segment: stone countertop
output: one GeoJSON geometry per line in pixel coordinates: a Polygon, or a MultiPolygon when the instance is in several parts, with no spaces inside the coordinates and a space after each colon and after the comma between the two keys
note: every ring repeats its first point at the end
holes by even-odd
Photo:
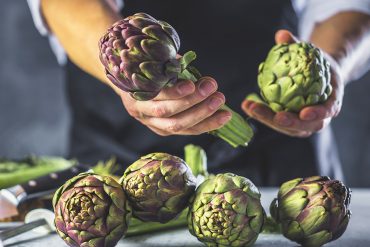
{"type": "MultiPolygon", "coordinates": [[[[370,228],[369,224],[370,218],[370,189],[353,189],[352,200],[350,208],[353,214],[346,232],[341,238],[326,245],[328,247],[361,247],[370,246],[370,228]]],[[[198,247],[205,246],[191,235],[186,228],[181,228],[162,232],[149,234],[123,239],[118,243],[118,247],[163,247],[167,246],[190,247],[198,247]]],[[[7,241],[5,246],[40,247],[48,246],[53,247],[58,247],[67,246],[55,233],[47,236],[42,236],[29,232],[18,237],[7,241]]],[[[295,247],[297,244],[286,239],[282,235],[276,234],[261,234],[256,242],[254,246],[259,247],[269,246],[284,247],[295,247]]],[[[270,188],[261,189],[262,197],[262,203],[264,208],[268,210],[269,204],[277,193],[277,189],[270,188]]]]}

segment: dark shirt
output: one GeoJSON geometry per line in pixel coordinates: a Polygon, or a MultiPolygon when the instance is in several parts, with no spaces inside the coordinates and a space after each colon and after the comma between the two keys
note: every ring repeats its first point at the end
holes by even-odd
{"type": "MultiPolygon", "coordinates": [[[[120,100],[110,88],[83,72],[70,62],[67,67],[68,90],[72,111],[72,121],[70,155],[85,163],[94,163],[98,160],[107,159],[112,155],[116,156],[123,169],[142,155],[152,152],[166,152],[183,157],[183,146],[190,143],[202,146],[207,152],[210,172],[231,172],[248,177],[258,185],[278,185],[284,181],[297,177],[315,175],[321,173],[318,151],[316,137],[304,139],[285,136],[255,122],[256,134],[248,148],[233,148],[223,141],[207,134],[196,136],[176,136],[162,137],[157,135],[127,114],[120,100]]],[[[295,32],[296,17],[292,8],[290,1],[242,0],[225,1],[219,0],[189,0],[185,1],[165,0],[126,0],[123,15],[127,16],[137,12],[145,12],[159,19],[167,21],[178,31],[181,41],[181,55],[189,50],[197,51],[198,57],[194,64],[202,74],[214,77],[218,82],[220,91],[224,93],[230,107],[242,114],[240,104],[247,94],[257,91],[256,77],[259,63],[263,61],[268,51],[274,44],[274,33],[282,27],[295,32]]],[[[333,175],[336,168],[330,168],[327,175],[333,175]]],[[[337,166],[334,161],[330,166],[337,166]]]]}

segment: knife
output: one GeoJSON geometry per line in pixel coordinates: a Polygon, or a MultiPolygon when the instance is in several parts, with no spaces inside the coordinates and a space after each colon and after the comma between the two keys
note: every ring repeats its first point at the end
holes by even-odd
{"type": "Polygon", "coordinates": [[[16,221],[14,222],[0,222],[0,231],[2,231],[12,228],[17,227],[23,224],[24,223],[20,221],[16,221]]]}
{"type": "Polygon", "coordinates": [[[0,220],[19,215],[18,206],[22,203],[30,199],[38,198],[52,193],[69,179],[73,177],[82,172],[85,172],[89,170],[89,168],[83,165],[77,165],[73,167],[66,170],[61,171],[52,173],[48,175],[35,179],[23,184],[12,187],[6,189],[0,190],[0,220]]]}
{"type": "Polygon", "coordinates": [[[52,211],[45,209],[36,209],[31,211],[26,215],[25,220],[25,224],[12,228],[6,230],[0,233],[0,246],[4,245],[4,241],[22,234],[32,230],[37,233],[45,235],[55,231],[54,218],[54,214],[52,211]]]}

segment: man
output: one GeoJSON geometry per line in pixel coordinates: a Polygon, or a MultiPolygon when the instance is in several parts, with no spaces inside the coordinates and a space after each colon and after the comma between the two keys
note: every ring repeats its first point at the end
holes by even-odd
{"type": "MultiPolygon", "coordinates": [[[[277,185],[293,177],[320,174],[341,178],[341,171],[330,129],[326,127],[340,111],[345,85],[366,69],[370,55],[367,41],[370,36],[370,0],[347,1],[343,0],[324,2],[318,0],[302,1],[253,1],[235,0],[231,2],[218,0],[192,1],[154,0],[125,0],[122,16],[119,12],[119,5],[112,1],[94,0],[42,0],[39,11],[42,15],[44,27],[48,25],[48,33],[54,35],[68,55],[67,71],[68,91],[72,108],[72,121],[70,155],[84,162],[90,162],[116,155],[124,168],[141,155],[149,152],[160,151],[181,155],[182,147],[188,143],[198,144],[205,148],[209,157],[210,170],[214,172],[230,171],[251,178],[257,185],[277,185]],[[188,81],[178,82],[175,87],[165,89],[153,100],[144,102],[135,100],[108,81],[98,57],[98,41],[108,27],[118,20],[136,12],[146,12],[173,25],[179,33],[182,44],[181,51],[194,50],[198,53],[197,67],[207,76],[195,83],[188,81]],[[334,92],[325,104],[305,108],[298,114],[284,112],[274,113],[260,104],[243,100],[248,93],[256,90],[256,69],[273,45],[273,38],[278,43],[295,42],[296,38],[288,31],[279,29],[284,28],[296,33],[296,16],[294,10],[299,14],[298,33],[301,39],[312,42],[326,52],[332,66],[334,92]],[[205,134],[198,135],[223,126],[230,118],[230,113],[217,110],[226,101],[233,109],[238,110],[241,100],[243,111],[259,122],[255,138],[248,148],[233,149],[221,140],[205,134]],[[93,79],[90,74],[105,83],[108,87],[93,79]],[[122,108],[123,103],[127,113],[122,108]]],[[[37,2],[30,0],[36,10],[37,2]]],[[[34,12],[35,19],[42,17],[34,12]]],[[[63,61],[63,52],[58,58],[63,61]]]]}

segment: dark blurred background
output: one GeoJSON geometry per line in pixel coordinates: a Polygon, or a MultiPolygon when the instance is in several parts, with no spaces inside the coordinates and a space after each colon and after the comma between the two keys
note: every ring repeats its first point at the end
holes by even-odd
{"type": "MultiPolygon", "coordinates": [[[[68,106],[65,95],[65,86],[63,82],[63,70],[58,65],[54,55],[49,46],[47,38],[41,37],[35,28],[26,1],[0,0],[0,52],[1,56],[0,69],[0,155],[12,158],[20,158],[28,154],[62,156],[66,154],[68,138],[69,115],[68,106]]],[[[333,123],[335,134],[344,171],[348,184],[353,187],[370,187],[370,116],[369,112],[370,98],[367,94],[370,90],[370,72],[358,81],[351,83],[346,89],[344,104],[341,114],[333,123]]]]}

